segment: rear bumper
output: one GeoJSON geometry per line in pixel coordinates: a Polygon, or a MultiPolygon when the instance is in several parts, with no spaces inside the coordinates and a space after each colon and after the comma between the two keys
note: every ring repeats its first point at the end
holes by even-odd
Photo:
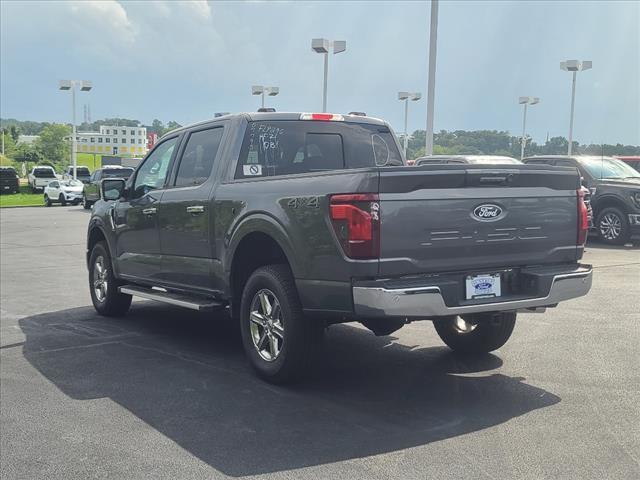
{"type": "Polygon", "coordinates": [[[363,285],[355,284],[352,289],[355,313],[360,317],[393,317],[426,318],[494,311],[504,311],[550,307],[554,306],[560,302],[585,295],[590,290],[592,282],[592,267],[588,265],[578,265],[571,268],[566,268],[562,271],[546,268],[523,270],[524,274],[535,276],[539,290],[535,296],[513,296],[501,297],[499,301],[460,301],[452,305],[446,303],[440,286],[429,282],[416,286],[414,279],[406,285],[389,288],[385,286],[363,285]]]}

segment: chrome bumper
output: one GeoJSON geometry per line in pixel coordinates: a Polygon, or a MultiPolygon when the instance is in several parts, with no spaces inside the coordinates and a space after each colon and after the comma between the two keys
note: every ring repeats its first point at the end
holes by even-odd
{"type": "Polygon", "coordinates": [[[554,275],[550,290],[547,296],[515,300],[449,307],[445,303],[439,287],[432,286],[392,289],[373,287],[353,287],[353,296],[355,313],[360,316],[373,317],[417,317],[426,318],[455,315],[462,315],[481,312],[532,309],[554,305],[560,302],[587,294],[592,284],[592,267],[587,267],[570,273],[554,275]]]}

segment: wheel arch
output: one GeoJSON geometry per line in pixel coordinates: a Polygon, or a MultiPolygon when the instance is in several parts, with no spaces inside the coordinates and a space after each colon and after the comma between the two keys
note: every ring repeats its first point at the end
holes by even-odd
{"type": "Polygon", "coordinates": [[[615,195],[611,194],[607,194],[607,195],[600,197],[595,204],[592,200],[592,207],[594,211],[594,220],[597,220],[597,218],[602,211],[607,208],[617,208],[621,210],[625,214],[629,213],[628,208],[623,199],[615,195]]]}
{"type": "Polygon", "coordinates": [[[231,238],[225,260],[225,270],[228,280],[228,295],[234,305],[238,305],[243,288],[251,273],[258,268],[269,264],[282,263],[287,264],[295,277],[299,272],[292,245],[282,225],[269,215],[260,214],[248,217],[239,224],[231,238]]]}

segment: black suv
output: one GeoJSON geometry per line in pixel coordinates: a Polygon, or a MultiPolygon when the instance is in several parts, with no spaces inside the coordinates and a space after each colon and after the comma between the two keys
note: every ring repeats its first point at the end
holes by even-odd
{"type": "Polygon", "coordinates": [[[18,175],[16,171],[13,167],[0,167],[0,193],[19,193],[19,179],[18,175]]]}
{"type": "Polygon", "coordinates": [[[595,221],[594,226],[601,239],[606,243],[619,245],[628,242],[633,236],[640,236],[640,173],[622,161],[613,157],[580,155],[571,157],[560,155],[555,156],[540,156],[524,158],[523,162],[529,164],[542,164],[577,167],[583,179],[583,184],[591,191],[591,205],[593,209],[595,221]]]}

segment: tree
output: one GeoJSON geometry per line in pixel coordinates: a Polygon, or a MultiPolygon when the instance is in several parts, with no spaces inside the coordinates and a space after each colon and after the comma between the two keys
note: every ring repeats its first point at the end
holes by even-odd
{"type": "Polygon", "coordinates": [[[155,133],[159,136],[162,136],[165,130],[164,123],[157,119],[154,119],[150,127],[147,127],[148,132],[151,133],[155,133]]]}
{"type": "Polygon", "coordinates": [[[182,125],[177,122],[173,121],[169,121],[167,125],[167,127],[164,133],[182,127],[182,125]]]}
{"type": "Polygon", "coordinates": [[[26,162],[39,163],[43,160],[43,155],[37,147],[33,145],[23,144],[17,145],[16,151],[14,156],[15,160],[22,162],[26,162]]]}
{"type": "Polygon", "coordinates": [[[45,159],[53,163],[61,163],[67,160],[70,154],[69,137],[71,134],[71,127],[61,124],[51,124],[44,128],[35,143],[36,148],[40,151],[45,159]]]}

